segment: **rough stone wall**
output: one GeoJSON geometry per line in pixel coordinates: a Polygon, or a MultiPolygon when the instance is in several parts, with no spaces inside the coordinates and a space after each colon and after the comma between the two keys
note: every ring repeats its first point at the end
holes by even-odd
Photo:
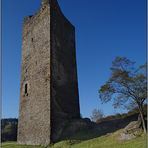
{"type": "Polygon", "coordinates": [[[18,130],[18,142],[19,144],[42,145],[46,145],[50,143],[50,129],[51,131],[50,124],[50,10],[47,6],[39,10],[34,16],[25,18],[24,23],[23,32],[22,55],[22,72],[21,77],[20,104],[20,110],[18,130]],[[27,94],[25,91],[25,85],[27,85],[27,94]]]}
{"type": "Polygon", "coordinates": [[[52,137],[53,141],[55,141],[59,139],[62,132],[68,121],[75,118],[80,118],[79,100],[78,89],[77,73],[76,64],[76,59],[75,38],[75,29],[73,25],[65,18],[57,4],[56,7],[51,8],[51,61],[51,91],[52,101],[51,105],[52,111],[52,137]]]}
{"type": "Polygon", "coordinates": [[[24,21],[23,32],[22,55],[22,66],[20,98],[20,110],[18,128],[18,144],[37,145],[43,145],[45,146],[52,142],[58,141],[67,123],[73,119],[80,118],[79,99],[78,91],[77,74],[76,64],[75,41],[75,30],[73,25],[65,18],[60,9],[56,0],[42,0],[42,6],[38,12],[34,16],[26,17],[24,21]]]}

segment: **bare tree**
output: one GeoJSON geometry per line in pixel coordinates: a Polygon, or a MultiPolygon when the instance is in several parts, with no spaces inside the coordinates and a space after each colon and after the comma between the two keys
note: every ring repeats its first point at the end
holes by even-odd
{"type": "Polygon", "coordinates": [[[104,117],[103,111],[99,109],[98,110],[96,109],[95,108],[92,112],[91,120],[95,122],[100,119],[104,117]]]}

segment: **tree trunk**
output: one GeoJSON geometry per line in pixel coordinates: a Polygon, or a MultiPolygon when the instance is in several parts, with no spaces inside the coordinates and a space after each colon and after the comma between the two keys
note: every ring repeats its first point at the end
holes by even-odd
{"type": "Polygon", "coordinates": [[[144,118],[144,114],[143,111],[142,106],[138,106],[139,110],[139,111],[141,118],[142,126],[145,134],[147,131],[146,130],[146,126],[144,118]]]}

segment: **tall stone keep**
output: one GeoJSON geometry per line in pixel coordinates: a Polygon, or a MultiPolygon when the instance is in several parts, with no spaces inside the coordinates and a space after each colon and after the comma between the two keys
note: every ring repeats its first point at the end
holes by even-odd
{"type": "Polygon", "coordinates": [[[33,16],[29,16],[24,19],[23,27],[22,44],[22,66],[21,77],[20,100],[19,120],[18,127],[18,144],[37,145],[47,145],[52,142],[58,141],[62,133],[68,122],[74,119],[80,118],[79,100],[78,89],[77,73],[76,62],[75,39],[75,29],[73,25],[68,21],[62,13],[60,8],[56,0],[42,0],[41,6],[37,13],[36,12],[33,16]]]}

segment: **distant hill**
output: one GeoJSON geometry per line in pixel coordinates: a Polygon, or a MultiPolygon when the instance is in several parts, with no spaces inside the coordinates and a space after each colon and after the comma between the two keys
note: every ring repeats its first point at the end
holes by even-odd
{"type": "Polygon", "coordinates": [[[10,118],[8,119],[2,119],[1,122],[1,140],[2,142],[7,141],[16,141],[17,139],[17,131],[18,119],[14,119],[10,118]]]}

